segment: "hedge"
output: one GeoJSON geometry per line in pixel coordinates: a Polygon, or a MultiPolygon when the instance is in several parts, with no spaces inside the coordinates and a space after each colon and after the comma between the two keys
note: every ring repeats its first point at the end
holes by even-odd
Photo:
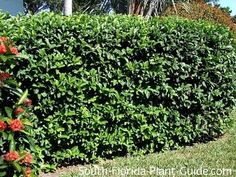
{"type": "Polygon", "coordinates": [[[0,22],[0,34],[5,34],[12,37],[23,53],[28,53],[30,60],[20,63],[13,71],[22,83],[22,87],[28,88],[35,106],[34,111],[38,118],[35,130],[38,134],[38,145],[42,150],[42,156],[48,164],[66,165],[83,161],[88,162],[101,157],[109,158],[131,154],[135,155],[177,148],[184,145],[211,140],[223,134],[231,122],[229,114],[235,105],[236,92],[235,81],[236,63],[235,44],[232,33],[226,28],[203,21],[193,21],[175,18],[153,18],[148,20],[138,17],[109,15],[105,16],[95,16],[83,15],[68,17],[47,13],[37,15],[11,18],[0,22]]]}

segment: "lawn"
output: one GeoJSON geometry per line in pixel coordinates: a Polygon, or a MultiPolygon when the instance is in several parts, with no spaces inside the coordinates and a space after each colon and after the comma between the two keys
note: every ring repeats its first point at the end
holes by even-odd
{"type": "MultiPolygon", "coordinates": [[[[209,176],[236,176],[236,125],[235,125],[222,137],[215,141],[210,142],[205,144],[196,144],[192,147],[187,147],[174,151],[157,154],[153,154],[140,157],[117,158],[111,161],[103,161],[95,165],[87,166],[80,166],[72,167],[60,170],[54,174],[45,175],[45,177],[52,177],[56,176],[69,177],[92,176],[149,176],[147,177],[156,176],[207,176],[203,174],[207,174],[209,176]]],[[[236,119],[236,113],[231,115],[236,119]]]]}

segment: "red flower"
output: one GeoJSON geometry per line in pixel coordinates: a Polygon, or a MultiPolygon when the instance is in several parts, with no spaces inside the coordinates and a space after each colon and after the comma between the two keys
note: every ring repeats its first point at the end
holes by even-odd
{"type": "Polygon", "coordinates": [[[25,99],[23,103],[24,103],[24,105],[29,107],[30,106],[32,105],[32,100],[30,99],[25,99]]]}
{"type": "Polygon", "coordinates": [[[14,161],[18,159],[20,157],[18,153],[14,151],[11,151],[9,152],[3,156],[4,160],[10,162],[14,161]]]}
{"type": "Polygon", "coordinates": [[[10,126],[10,128],[13,129],[11,130],[15,132],[20,131],[24,128],[24,126],[21,120],[19,119],[15,119],[11,121],[10,126]]]}
{"type": "Polygon", "coordinates": [[[8,40],[7,37],[0,37],[0,42],[6,42],[8,40]]]}
{"type": "Polygon", "coordinates": [[[0,81],[3,81],[11,77],[12,76],[8,73],[0,73],[0,81]]]}
{"type": "Polygon", "coordinates": [[[29,153],[28,152],[22,161],[21,159],[21,163],[30,164],[32,163],[33,158],[31,154],[29,153]]]}
{"type": "Polygon", "coordinates": [[[14,114],[15,112],[15,115],[18,115],[24,112],[25,110],[23,108],[19,107],[15,110],[14,114]]]}
{"type": "Polygon", "coordinates": [[[18,48],[12,47],[10,49],[11,53],[17,55],[19,53],[17,49],[18,48]]]}
{"type": "Polygon", "coordinates": [[[6,123],[0,120],[0,131],[4,131],[7,127],[6,123]]]}
{"type": "Polygon", "coordinates": [[[7,49],[5,45],[1,44],[0,47],[0,54],[5,54],[7,51],[7,49]]]}
{"type": "Polygon", "coordinates": [[[25,177],[31,177],[31,175],[32,171],[30,167],[27,167],[25,173],[25,177]]]}

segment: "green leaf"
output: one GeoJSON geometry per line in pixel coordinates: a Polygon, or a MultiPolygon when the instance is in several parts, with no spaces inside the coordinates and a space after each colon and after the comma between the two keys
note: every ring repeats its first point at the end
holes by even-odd
{"type": "Polygon", "coordinates": [[[0,165],[0,170],[4,169],[8,167],[7,165],[0,165]]]}
{"type": "Polygon", "coordinates": [[[17,171],[20,172],[24,169],[16,162],[13,162],[12,164],[17,171]]]}
{"type": "Polygon", "coordinates": [[[0,177],[6,177],[6,172],[0,172],[0,177]]]}
{"type": "Polygon", "coordinates": [[[31,136],[31,134],[23,130],[19,131],[29,136],[31,136]]]}
{"type": "Polygon", "coordinates": [[[21,98],[19,100],[17,104],[19,105],[22,104],[27,97],[28,95],[28,90],[26,90],[23,94],[21,98]]]}
{"type": "Polygon", "coordinates": [[[13,110],[11,108],[7,107],[5,107],[5,111],[8,117],[11,118],[12,118],[12,114],[13,110]]]}
{"type": "Polygon", "coordinates": [[[15,151],[15,143],[14,134],[10,133],[8,136],[8,140],[10,141],[10,145],[9,150],[11,151],[15,151]]]}

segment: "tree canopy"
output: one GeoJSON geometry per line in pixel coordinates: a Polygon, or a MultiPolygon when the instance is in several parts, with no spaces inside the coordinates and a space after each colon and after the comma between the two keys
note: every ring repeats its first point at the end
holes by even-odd
{"type": "MultiPolygon", "coordinates": [[[[163,12],[168,5],[173,4],[180,1],[184,2],[190,0],[73,0],[73,12],[77,12],[100,13],[105,13],[110,11],[111,10],[117,13],[130,14],[134,14],[146,16],[158,15],[163,12]]],[[[43,9],[48,9],[52,11],[58,12],[62,12],[63,8],[63,0],[24,0],[25,12],[29,12],[36,13],[43,9]]],[[[217,4],[219,0],[203,0],[206,2],[212,2],[217,5],[217,4]]],[[[230,8],[223,8],[226,12],[230,12],[230,8]]],[[[194,1],[200,1],[198,0],[191,0],[194,1]]]]}
{"type": "MultiPolygon", "coordinates": [[[[28,12],[36,13],[42,9],[50,9],[51,11],[60,12],[62,11],[63,7],[63,0],[24,0],[25,11],[28,12]]],[[[101,6],[104,4],[104,0],[73,0],[73,8],[75,12],[92,11],[100,10],[99,9],[100,7],[105,8],[105,7],[101,6]]]]}

